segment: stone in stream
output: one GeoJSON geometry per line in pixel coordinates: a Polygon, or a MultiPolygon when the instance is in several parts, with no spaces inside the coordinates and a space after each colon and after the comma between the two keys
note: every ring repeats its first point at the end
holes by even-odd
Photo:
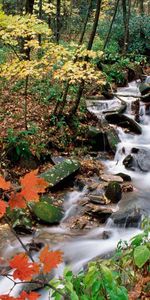
{"type": "Polygon", "coordinates": [[[52,205],[47,202],[42,201],[44,202],[39,202],[33,205],[32,210],[35,215],[39,220],[47,223],[54,224],[59,223],[63,215],[61,209],[58,207],[52,205]]]}
{"type": "Polygon", "coordinates": [[[131,132],[137,134],[141,134],[142,132],[142,130],[140,126],[137,122],[125,115],[120,114],[116,113],[111,113],[113,114],[107,114],[105,117],[106,119],[109,123],[117,125],[121,127],[126,128],[131,132]]]}
{"type": "Polygon", "coordinates": [[[121,187],[119,183],[115,181],[111,181],[113,182],[110,182],[106,188],[105,195],[106,197],[114,203],[118,203],[121,199],[122,195],[122,191],[121,187]]]}
{"type": "Polygon", "coordinates": [[[150,92],[150,84],[148,83],[144,83],[146,82],[142,83],[141,83],[139,87],[139,89],[141,93],[142,96],[144,96],[144,98],[141,98],[141,101],[146,102],[150,102],[150,95],[148,95],[150,92]],[[149,96],[146,96],[147,95],[149,96]]]}
{"type": "Polygon", "coordinates": [[[139,169],[141,171],[145,172],[149,172],[150,170],[150,150],[146,149],[144,149],[132,148],[131,152],[123,161],[123,163],[127,169],[130,169],[134,171],[139,169]]]}
{"type": "Polygon", "coordinates": [[[130,227],[134,227],[136,228],[140,226],[142,219],[146,216],[146,212],[142,209],[127,209],[129,210],[124,209],[126,210],[114,212],[111,216],[112,219],[115,225],[117,225],[119,227],[123,227],[127,228],[130,227]]]}
{"type": "Polygon", "coordinates": [[[131,181],[131,177],[127,174],[123,173],[117,173],[116,176],[118,176],[122,178],[124,182],[125,181],[130,182],[131,181]]]}
{"type": "Polygon", "coordinates": [[[109,124],[106,119],[102,119],[104,120],[101,120],[101,125],[103,129],[106,134],[107,139],[110,149],[113,153],[115,153],[117,149],[117,146],[120,141],[119,137],[115,129],[109,125],[109,124]]]}
{"type": "Polygon", "coordinates": [[[103,174],[100,176],[100,180],[101,179],[107,182],[115,181],[121,183],[123,182],[123,180],[122,176],[117,175],[119,174],[115,175],[107,174],[103,174]]]}
{"type": "Polygon", "coordinates": [[[45,172],[40,175],[40,177],[44,178],[49,184],[49,188],[52,188],[59,185],[60,184],[65,183],[63,182],[67,179],[68,180],[73,177],[78,170],[79,170],[80,166],[79,162],[76,160],[71,159],[67,159],[60,163],[59,163],[45,172]]]}
{"type": "Polygon", "coordinates": [[[97,128],[93,126],[89,126],[88,132],[87,133],[87,137],[89,144],[91,144],[93,151],[105,151],[109,150],[109,146],[106,134],[107,133],[103,132],[103,129],[97,128]]]}

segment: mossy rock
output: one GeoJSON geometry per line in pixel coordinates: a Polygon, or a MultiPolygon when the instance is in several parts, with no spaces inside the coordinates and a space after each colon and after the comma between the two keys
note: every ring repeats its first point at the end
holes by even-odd
{"type": "Polygon", "coordinates": [[[74,174],[79,170],[80,166],[79,162],[75,160],[67,159],[53,167],[47,171],[41,174],[40,177],[44,178],[49,184],[49,186],[50,188],[55,186],[61,182],[65,179],[74,174]]]}
{"type": "Polygon", "coordinates": [[[105,196],[114,203],[116,203],[120,201],[121,200],[122,192],[120,184],[117,182],[113,181],[109,183],[106,189],[105,196]]]}
{"type": "Polygon", "coordinates": [[[35,214],[37,218],[44,222],[53,224],[58,223],[61,219],[63,215],[61,209],[58,207],[56,207],[46,202],[39,202],[35,204],[32,209],[33,209],[33,213],[35,214]]]}

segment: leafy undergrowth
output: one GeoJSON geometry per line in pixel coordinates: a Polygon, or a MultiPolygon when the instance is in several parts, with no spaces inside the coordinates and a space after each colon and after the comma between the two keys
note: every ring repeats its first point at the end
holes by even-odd
{"type": "MultiPolygon", "coordinates": [[[[90,262],[85,271],[81,271],[79,274],[75,275],[69,270],[65,270],[64,278],[60,280],[53,279],[51,282],[56,288],[61,284],[63,285],[62,293],[70,294],[70,300],[104,300],[108,299],[113,300],[127,300],[150,299],[150,253],[149,226],[148,220],[146,220],[145,230],[140,234],[131,239],[130,243],[123,242],[119,242],[117,249],[113,257],[108,260],[101,260],[90,262]]],[[[56,290],[53,294],[56,300],[62,299],[56,290]]]]}

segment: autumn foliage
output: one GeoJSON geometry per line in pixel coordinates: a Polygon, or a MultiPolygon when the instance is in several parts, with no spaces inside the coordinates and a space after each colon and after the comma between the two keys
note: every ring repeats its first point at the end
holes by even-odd
{"type": "MultiPolygon", "coordinates": [[[[9,205],[11,209],[18,208],[26,208],[28,203],[32,201],[37,202],[39,201],[39,193],[44,193],[46,188],[48,187],[48,183],[42,178],[37,177],[38,170],[35,170],[28,173],[23,177],[20,180],[21,190],[20,192],[16,192],[13,188],[10,182],[5,181],[1,175],[0,178],[0,189],[9,191],[11,189],[8,205],[9,205]]],[[[0,200],[0,217],[1,217],[5,214],[6,210],[6,205],[4,201],[0,200]]]]}
{"type": "MultiPolygon", "coordinates": [[[[10,209],[19,208],[26,208],[29,202],[33,201],[35,202],[39,201],[40,193],[44,193],[46,188],[48,187],[48,183],[43,179],[37,176],[39,170],[34,170],[24,176],[20,180],[20,185],[21,187],[19,192],[15,191],[12,184],[8,182],[0,175],[0,188],[3,192],[3,198],[5,198],[5,191],[7,191],[7,197],[9,194],[9,201],[7,202],[2,199],[0,201],[0,219],[7,214],[7,207],[10,207],[10,209]]],[[[14,256],[9,262],[9,266],[12,270],[12,279],[15,286],[15,280],[20,280],[21,282],[30,281],[36,280],[36,276],[39,274],[45,274],[51,272],[51,270],[57,267],[62,261],[62,252],[57,250],[58,251],[50,251],[47,245],[41,251],[38,262],[31,261],[31,257],[28,256],[28,250],[24,253],[20,253],[14,256]]],[[[16,298],[8,294],[4,295],[0,295],[0,300],[37,300],[40,295],[35,292],[27,293],[23,290],[20,295],[16,298]]],[[[0,274],[3,276],[7,276],[5,271],[0,274]]]]}

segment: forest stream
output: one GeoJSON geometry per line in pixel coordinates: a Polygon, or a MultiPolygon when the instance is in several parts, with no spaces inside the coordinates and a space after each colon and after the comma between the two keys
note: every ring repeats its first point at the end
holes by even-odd
{"type": "MultiPolygon", "coordinates": [[[[150,210],[150,203],[149,199],[150,187],[150,163],[148,158],[142,163],[143,172],[139,165],[134,168],[125,168],[123,162],[126,157],[132,153],[133,149],[144,149],[150,157],[150,135],[149,131],[150,125],[150,114],[146,110],[144,105],[141,101],[139,113],[139,123],[142,129],[142,135],[134,134],[124,131],[121,127],[117,127],[118,134],[120,139],[115,156],[113,160],[107,160],[103,161],[106,167],[105,173],[112,174],[125,173],[131,177],[134,188],[133,192],[124,193],[121,201],[113,206],[114,213],[107,220],[105,225],[91,229],[87,232],[80,230],[78,235],[65,225],[67,220],[77,212],[79,201],[88,194],[88,190],[86,186],[81,190],[76,189],[66,194],[64,204],[64,208],[65,214],[59,226],[53,227],[40,227],[34,234],[34,236],[26,236],[22,238],[23,242],[27,245],[33,239],[44,244],[49,244],[52,249],[61,249],[64,254],[64,263],[59,266],[54,276],[58,276],[62,275],[65,264],[69,266],[73,272],[77,272],[85,266],[89,261],[99,257],[106,257],[112,253],[120,240],[129,241],[131,237],[141,232],[140,223],[144,215],[149,214],[150,210]],[[119,222],[115,222],[116,216],[119,212],[124,213],[124,221],[119,222]],[[129,221],[134,210],[135,213],[134,224],[129,221]],[[104,239],[104,232],[106,236],[104,239]]],[[[10,232],[6,226],[1,227],[0,246],[1,255],[7,258],[11,257],[15,253],[22,250],[20,245],[10,232]]],[[[123,97],[123,95],[140,95],[138,86],[140,81],[135,81],[130,83],[127,87],[122,88],[118,88],[117,93],[122,95],[122,99],[127,102],[127,108],[124,114],[133,119],[134,115],[132,109],[132,103],[136,99],[132,97],[123,97]]],[[[107,100],[102,104],[98,101],[91,105],[90,111],[95,114],[98,118],[102,118],[102,110],[107,107],[107,109],[113,109],[118,101],[116,97],[112,100],[107,100]]],[[[5,294],[12,286],[12,282],[6,278],[0,280],[0,294],[5,294]]],[[[18,285],[12,290],[12,295],[16,295],[23,288],[18,285]]],[[[48,299],[47,291],[39,291],[43,294],[40,299],[48,299]]]]}

